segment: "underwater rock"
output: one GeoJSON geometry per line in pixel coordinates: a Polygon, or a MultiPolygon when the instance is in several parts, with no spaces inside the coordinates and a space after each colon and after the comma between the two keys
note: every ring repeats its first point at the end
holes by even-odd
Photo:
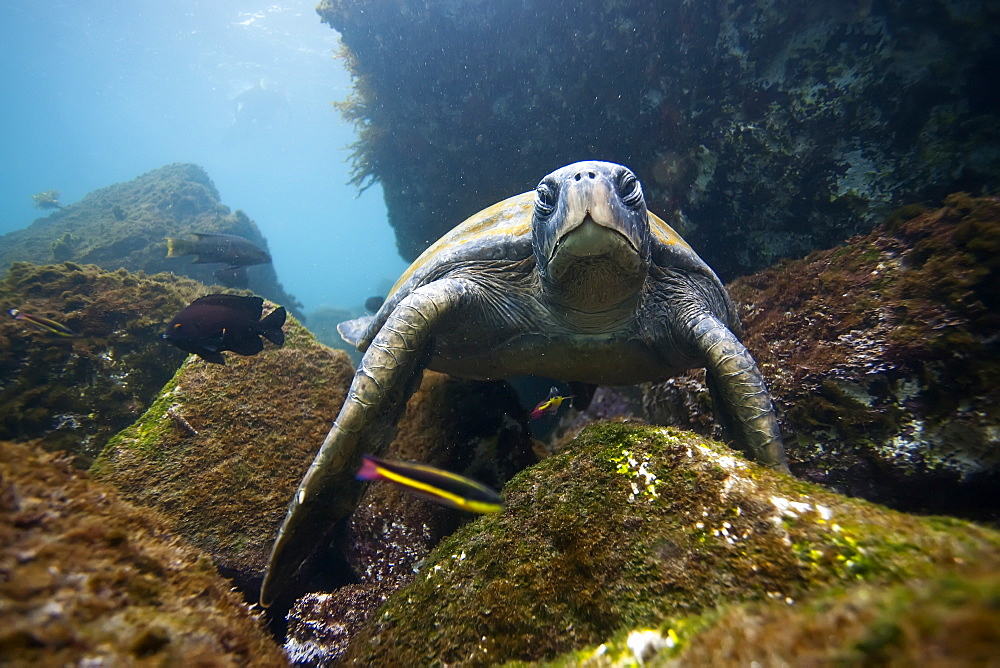
{"type": "MultiPolygon", "coordinates": [[[[232,212],[219,201],[219,193],[205,171],[197,165],[176,163],[146,173],[129,182],[120,183],[91,192],[79,201],[32,223],[29,227],[0,236],[0,271],[18,261],[46,264],[56,261],[70,261],[97,265],[111,271],[123,268],[131,272],[143,271],[149,274],[165,272],[188,276],[208,285],[218,284],[221,280],[213,274],[221,264],[191,264],[191,258],[167,258],[167,237],[182,237],[191,233],[214,233],[238,235],[265,249],[268,245],[256,225],[243,211],[232,212]]],[[[233,287],[248,287],[258,294],[279,303],[298,315],[302,304],[283,290],[271,264],[263,264],[246,268],[250,284],[233,287]]]]}
{"type": "Polygon", "coordinates": [[[34,315],[50,318],[76,332],[76,336],[56,336],[6,316],[0,317],[0,439],[21,440],[40,438],[48,450],[62,449],[75,455],[78,465],[88,466],[110,437],[133,422],[143,412],[185,356],[160,338],[164,324],[180,309],[206,289],[202,284],[169,274],[148,275],[123,270],[107,271],[93,265],[64,264],[39,266],[15,262],[0,283],[0,303],[34,315]]]}
{"type": "Polygon", "coordinates": [[[1000,11],[995,3],[931,0],[918,5],[900,0],[872,3],[715,0],[711,2],[641,3],[604,0],[572,3],[394,0],[322,0],[317,11],[340,34],[355,90],[339,107],[360,129],[354,149],[354,181],[361,186],[380,182],[402,256],[411,259],[462,219],[501,199],[529,190],[555,166],[585,159],[611,160],[631,167],[643,183],[649,209],[667,219],[726,281],[784,258],[835,245],[851,235],[870,231],[889,211],[904,202],[939,199],[956,190],[991,191],[1000,186],[1000,107],[996,92],[996,46],[1000,37],[1000,11]]]}
{"type": "Polygon", "coordinates": [[[283,666],[287,661],[259,620],[218,573],[207,556],[174,537],[166,521],[154,511],[134,507],[118,498],[115,488],[89,480],[62,456],[46,453],[34,444],[0,442],[0,658],[3,665],[240,665],[283,666]]]}
{"type": "MultiPolygon", "coordinates": [[[[1000,199],[957,194],[947,198],[944,207],[931,211],[913,207],[901,210],[870,235],[854,238],[846,245],[782,264],[728,285],[744,323],[744,340],[763,371],[779,412],[792,469],[796,476],[904,510],[945,513],[995,520],[1000,516],[1000,345],[1000,199]]],[[[647,405],[660,406],[679,386],[655,385],[647,390],[647,405]]],[[[700,425],[678,418],[673,424],[698,429],[700,425]]],[[[653,410],[656,422],[671,416],[653,410]]]]}
{"type": "Polygon", "coordinates": [[[264,351],[250,358],[226,354],[226,366],[207,363],[190,355],[142,417],[109,441],[90,471],[97,478],[115,484],[129,501],[157,508],[165,515],[172,531],[209,553],[220,567],[251,596],[256,592],[269,551],[292,494],[344,399],[354,372],[345,354],[322,346],[291,316],[285,324],[286,341],[283,349],[267,344],[264,351]]]}
{"type": "MultiPolygon", "coordinates": [[[[327,593],[309,594],[297,601],[289,614],[289,627],[285,646],[293,660],[306,659],[330,662],[340,658],[356,632],[392,592],[414,579],[418,567],[443,537],[452,533],[462,524],[475,519],[475,515],[431,502],[392,485],[378,482],[370,484],[337,542],[344,545],[346,557],[359,584],[347,584],[327,593]]],[[[394,440],[382,455],[386,458],[423,463],[471,477],[498,490],[516,473],[535,461],[522,410],[511,387],[503,382],[488,383],[458,379],[426,370],[421,385],[409,400],[394,440]]]]}
{"type": "MultiPolygon", "coordinates": [[[[950,665],[987,665],[994,661],[1000,646],[1000,611],[996,604],[1000,591],[1000,578],[995,571],[979,574],[973,566],[971,575],[950,574],[886,588],[863,586],[850,587],[845,593],[826,596],[806,605],[787,605],[784,601],[736,607],[713,619],[706,619],[706,628],[691,637],[690,645],[682,648],[675,661],[681,665],[950,665]]],[[[593,666],[610,665],[599,661],[593,666]]],[[[609,659],[615,653],[606,650],[609,659]]]]}
{"type": "Polygon", "coordinates": [[[292,663],[323,666],[332,664],[342,656],[357,629],[361,627],[368,617],[384,603],[386,596],[383,589],[376,585],[346,585],[333,592],[310,593],[297,600],[293,608],[288,614],[288,630],[284,649],[292,663]]]}
{"type": "MultiPolygon", "coordinates": [[[[602,655],[594,647],[635,630],[663,628],[661,644],[644,635],[629,643],[639,649],[660,647],[661,655],[681,650],[706,626],[706,616],[740,603],[774,603],[773,609],[801,609],[826,595],[839,596],[846,587],[864,585],[877,592],[922,582],[997,572],[1000,561],[1000,533],[964,521],[938,517],[918,518],[845,497],[750,463],[718,443],[669,428],[607,424],[589,428],[564,451],[519,474],[504,488],[505,512],[478,518],[444,540],[422,565],[413,583],[395,593],[352,641],[344,660],[365,665],[497,664],[507,661],[536,661],[590,646],[589,655],[602,655]]],[[[950,601],[957,614],[996,616],[995,608],[979,597],[973,606],[950,601]]],[[[766,636],[749,640],[761,654],[768,650],[766,636]]],[[[575,665],[586,657],[576,653],[566,664],[575,665]]],[[[995,649],[998,635],[994,626],[991,638],[995,649]]]]}

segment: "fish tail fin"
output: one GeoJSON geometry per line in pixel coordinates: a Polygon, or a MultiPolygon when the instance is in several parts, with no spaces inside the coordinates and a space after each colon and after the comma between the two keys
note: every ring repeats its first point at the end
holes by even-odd
{"type": "Polygon", "coordinates": [[[260,323],[262,330],[262,334],[272,343],[280,347],[284,344],[285,336],[282,327],[286,320],[287,313],[285,307],[278,307],[266,316],[260,323]]]}
{"type": "Polygon", "coordinates": [[[167,257],[170,258],[183,256],[191,253],[191,242],[188,240],[180,238],[166,237],[167,247],[167,257]]]}
{"type": "Polygon", "coordinates": [[[358,480],[363,480],[367,481],[376,480],[382,478],[381,474],[378,470],[378,466],[370,455],[363,456],[362,465],[354,477],[358,480]]]}

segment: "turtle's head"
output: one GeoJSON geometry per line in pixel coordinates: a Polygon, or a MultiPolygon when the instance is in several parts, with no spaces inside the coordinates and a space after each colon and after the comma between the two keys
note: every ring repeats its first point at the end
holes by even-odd
{"type": "Polygon", "coordinates": [[[537,186],[532,223],[532,242],[543,290],[547,296],[570,311],[597,317],[602,313],[615,320],[618,312],[630,312],[648,273],[650,248],[650,231],[646,206],[641,186],[633,173],[624,166],[608,162],[586,161],[566,166],[546,176],[537,186]]]}

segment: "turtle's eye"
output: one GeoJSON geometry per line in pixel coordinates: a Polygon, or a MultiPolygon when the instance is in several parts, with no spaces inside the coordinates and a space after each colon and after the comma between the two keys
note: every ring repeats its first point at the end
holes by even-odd
{"type": "Polygon", "coordinates": [[[643,201],[643,195],[640,184],[636,177],[630,171],[624,171],[619,179],[618,190],[623,202],[630,207],[638,206],[643,201]]]}
{"type": "Polygon", "coordinates": [[[535,211],[538,216],[543,218],[547,217],[553,213],[556,207],[556,200],[554,191],[547,183],[540,183],[537,187],[535,193],[535,211]]]}

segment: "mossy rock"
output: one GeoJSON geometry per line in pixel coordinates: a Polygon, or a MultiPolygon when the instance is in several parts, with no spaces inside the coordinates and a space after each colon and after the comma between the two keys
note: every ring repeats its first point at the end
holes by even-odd
{"type": "MultiPolygon", "coordinates": [[[[122,268],[132,272],[142,271],[151,274],[168,271],[193,278],[207,285],[221,282],[213,274],[221,264],[192,264],[192,257],[167,258],[166,236],[183,236],[194,232],[232,234],[243,237],[266,249],[268,244],[254,222],[241,210],[232,211],[220,202],[219,193],[203,168],[193,164],[175,163],[148,172],[131,181],[116,184],[91,192],[79,201],[34,222],[29,227],[0,235],[0,271],[16,262],[46,264],[56,261],[71,261],[81,264],[94,264],[111,271],[122,268]]],[[[247,268],[248,288],[296,313],[301,306],[295,298],[284,291],[270,263],[247,268]]]]}
{"type": "Polygon", "coordinates": [[[589,428],[564,451],[519,474],[504,490],[505,512],[475,520],[444,541],[425,562],[413,583],[394,594],[349,647],[347,660],[369,665],[488,664],[513,660],[536,661],[607,642],[632,629],[670,627],[684,639],[684,630],[721,605],[773,601],[799,606],[823,594],[855,586],[887,587],[971,569],[995,571],[1000,561],[1000,533],[959,520],[915,517],[851,499],[747,463],[720,444],[669,428],[607,424],[589,428]]]}
{"type": "Polygon", "coordinates": [[[72,452],[80,466],[88,466],[110,437],[133,422],[142,413],[183,360],[185,354],[160,339],[165,323],[192,300],[207,290],[204,284],[169,274],[148,275],[120,270],[108,271],[93,265],[62,264],[41,266],[15,262],[0,283],[0,304],[58,321],[79,334],[73,337],[59,337],[5,316],[0,322],[0,438],[13,440],[42,439],[45,448],[72,452]]]}
{"type": "MultiPolygon", "coordinates": [[[[846,244],[733,281],[728,287],[742,314],[745,342],[761,368],[776,403],[793,472],[800,477],[907,511],[948,513],[989,520],[1000,518],[1000,385],[1000,342],[995,335],[1000,326],[1000,200],[956,193],[937,208],[906,207],[870,234],[853,238],[846,244]]],[[[655,419],[712,434],[701,422],[660,406],[675,406],[679,394],[687,405],[697,405],[696,392],[683,385],[695,376],[691,375],[648,388],[646,400],[655,419]]]]}
{"type": "MultiPolygon", "coordinates": [[[[779,665],[991,665],[1000,647],[1000,576],[995,570],[980,572],[973,566],[967,574],[948,573],[890,586],[857,585],[833,590],[804,602],[777,600],[723,606],[701,615],[671,620],[658,626],[623,630],[601,645],[570,652],[544,663],[547,667],[588,665],[594,668],[639,664],[649,666],[779,665]]],[[[513,661],[510,666],[525,665],[513,661]]]]}
{"type": "Polygon", "coordinates": [[[210,364],[195,356],[189,356],[146,413],[110,441],[91,469],[93,476],[117,485],[128,500],[158,508],[168,517],[172,530],[208,552],[249,591],[257,588],[271,545],[291,496],[338,411],[354,373],[346,354],[324,347],[290,315],[285,326],[286,342],[280,349],[266,342],[264,351],[248,358],[224,352],[226,365],[210,364]]]}
{"type": "Polygon", "coordinates": [[[66,665],[221,665],[284,666],[287,662],[259,619],[218,572],[204,553],[176,539],[166,519],[154,511],[135,507],[121,500],[113,487],[90,480],[63,457],[44,452],[37,444],[18,444],[0,441],[0,573],[0,664],[15,666],[66,665]]]}

